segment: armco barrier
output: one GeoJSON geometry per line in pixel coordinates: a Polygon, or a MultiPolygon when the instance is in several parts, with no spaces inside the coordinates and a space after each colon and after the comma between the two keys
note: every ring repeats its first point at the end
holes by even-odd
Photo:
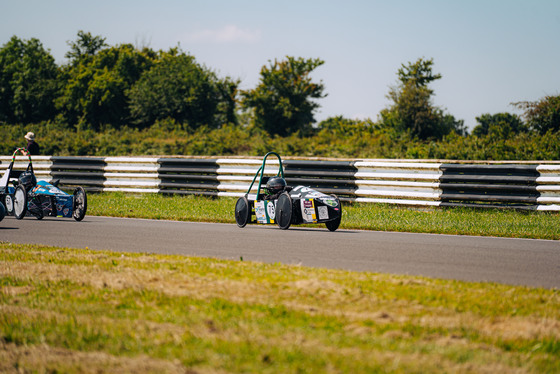
{"type": "MultiPolygon", "coordinates": [[[[289,185],[306,185],[326,193],[333,193],[348,201],[426,206],[511,207],[525,209],[560,211],[560,162],[478,162],[407,160],[334,160],[285,158],[283,162],[285,177],[289,185]]],[[[247,191],[256,171],[262,164],[262,158],[162,157],[78,157],[34,156],[33,165],[38,179],[50,181],[59,179],[61,186],[83,185],[88,191],[119,191],[141,193],[196,194],[216,196],[241,196],[247,191]]],[[[264,174],[275,174],[278,169],[278,160],[269,160],[264,174]]],[[[0,169],[5,169],[11,160],[11,156],[0,156],[0,169]]],[[[26,160],[17,158],[15,168],[24,169],[27,165],[26,160]]]]}

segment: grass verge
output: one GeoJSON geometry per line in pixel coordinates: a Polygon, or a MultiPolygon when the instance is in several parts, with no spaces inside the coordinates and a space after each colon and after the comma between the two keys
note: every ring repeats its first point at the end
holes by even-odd
{"type": "Polygon", "coordinates": [[[278,373],[390,372],[395,373],[494,373],[498,372],[551,373],[560,371],[560,291],[483,283],[475,283],[391,275],[189,257],[108,252],[0,243],[0,372],[99,372],[278,373]]]}
{"type": "MultiPolygon", "coordinates": [[[[545,212],[531,212],[496,209],[483,210],[479,209],[455,208],[422,210],[388,205],[359,203],[351,204],[343,204],[343,218],[340,228],[387,231],[416,232],[469,235],[492,236],[560,240],[559,222],[560,214],[545,212]]],[[[178,195],[106,193],[88,195],[88,214],[96,215],[141,218],[234,223],[234,209],[236,198],[214,198],[191,195],[184,196],[178,195]]]]}

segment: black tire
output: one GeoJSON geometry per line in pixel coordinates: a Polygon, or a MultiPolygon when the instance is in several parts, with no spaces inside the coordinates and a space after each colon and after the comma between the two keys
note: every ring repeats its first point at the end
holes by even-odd
{"type": "Polygon", "coordinates": [[[42,220],[44,217],[44,213],[40,207],[37,211],[32,212],[32,215],[36,217],[38,220],[42,220]]]}
{"type": "Polygon", "coordinates": [[[77,221],[81,221],[85,217],[87,209],[87,196],[85,191],[83,187],[77,186],[73,193],[73,208],[72,217],[77,221]]]}
{"type": "Polygon", "coordinates": [[[6,210],[3,203],[1,201],[0,203],[0,220],[1,222],[4,218],[6,214],[6,210]]]}
{"type": "Polygon", "coordinates": [[[325,224],[328,230],[332,232],[336,231],[340,225],[342,216],[342,206],[340,202],[340,201],[336,195],[330,195],[332,196],[337,200],[339,209],[339,216],[335,219],[331,221],[325,222],[325,224]]]}
{"type": "Polygon", "coordinates": [[[251,206],[250,208],[249,202],[246,196],[242,196],[237,200],[235,208],[235,219],[238,227],[242,228],[246,226],[249,221],[251,206]]]}
{"type": "Polygon", "coordinates": [[[285,230],[289,228],[291,224],[292,220],[292,216],[293,208],[292,200],[290,196],[287,192],[283,192],[279,197],[276,204],[275,214],[275,218],[276,222],[281,229],[285,230]]]}
{"type": "Polygon", "coordinates": [[[27,192],[24,186],[18,185],[14,193],[13,198],[13,203],[14,209],[13,209],[16,219],[20,220],[24,218],[27,212],[27,192]]]}

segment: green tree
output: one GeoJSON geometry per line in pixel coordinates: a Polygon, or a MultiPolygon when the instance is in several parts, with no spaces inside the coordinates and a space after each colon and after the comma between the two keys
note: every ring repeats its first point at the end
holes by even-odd
{"type": "MultiPolygon", "coordinates": [[[[427,88],[428,84],[434,81],[442,78],[441,74],[434,74],[432,71],[433,59],[425,60],[421,58],[414,63],[408,63],[407,65],[401,64],[401,68],[397,71],[398,78],[402,85],[406,85],[410,84],[415,87],[420,88],[422,87],[427,88]]],[[[430,94],[434,91],[428,90],[430,94]]]]}
{"type": "Polygon", "coordinates": [[[56,112],[54,104],[57,88],[58,68],[49,51],[45,50],[38,39],[32,39],[25,41],[13,36],[0,50],[0,120],[12,123],[31,123],[53,118],[56,112]]]}
{"type": "Polygon", "coordinates": [[[476,118],[478,125],[472,130],[472,135],[480,137],[485,136],[489,134],[500,135],[500,137],[506,138],[511,135],[515,135],[528,130],[519,116],[508,113],[498,113],[496,114],[484,114],[476,118]]]}
{"type": "Polygon", "coordinates": [[[218,90],[219,101],[217,109],[217,113],[215,117],[216,121],[219,125],[228,123],[233,124],[238,124],[239,121],[236,113],[238,92],[240,81],[229,77],[221,80],[215,77],[216,86],[218,90]]]}
{"type": "Polygon", "coordinates": [[[85,32],[80,30],[77,35],[77,40],[67,42],[71,49],[64,56],[69,59],[73,65],[78,64],[81,60],[85,58],[92,57],[99,51],[107,46],[106,39],[100,36],[94,36],[89,32],[85,32]]]}
{"type": "Polygon", "coordinates": [[[312,82],[310,74],[325,62],[319,59],[306,59],[287,56],[286,60],[269,62],[269,66],[263,66],[260,73],[260,83],[255,89],[242,92],[242,104],[244,108],[254,110],[255,123],[271,134],[277,134],[281,136],[285,136],[297,131],[309,129],[315,121],[314,112],[320,105],[312,99],[324,98],[324,84],[312,82]]]}
{"type": "Polygon", "coordinates": [[[548,132],[556,132],[560,131],[560,96],[550,96],[550,95],[534,102],[522,102],[514,103],[513,105],[520,109],[524,110],[523,116],[529,128],[538,132],[541,134],[545,134],[548,132]]]}
{"type": "Polygon", "coordinates": [[[153,62],[149,54],[136,50],[131,44],[124,44],[119,46],[96,50],[95,54],[82,54],[78,59],[73,61],[63,69],[63,75],[64,85],[57,101],[57,105],[63,113],[68,123],[74,125],[81,122],[86,123],[98,128],[103,124],[111,125],[117,127],[127,124],[130,118],[128,98],[126,92],[131,88],[144,72],[150,68],[153,62]]]}
{"type": "Polygon", "coordinates": [[[138,126],[143,127],[150,125],[158,120],[171,118],[180,123],[186,123],[195,128],[205,125],[212,127],[218,127],[226,122],[235,122],[235,99],[238,83],[229,79],[220,81],[214,73],[197,64],[194,57],[181,52],[175,48],[166,53],[162,53],[159,59],[150,70],[145,72],[128,93],[130,100],[130,109],[133,120],[138,126]]]}
{"type": "Polygon", "coordinates": [[[422,139],[435,138],[439,139],[452,132],[462,135],[466,134],[463,120],[457,120],[451,115],[446,113],[441,109],[433,105],[432,100],[433,91],[427,86],[431,82],[441,78],[441,74],[434,74],[432,70],[433,60],[425,60],[421,58],[413,63],[403,64],[397,73],[399,82],[396,86],[391,87],[387,96],[393,103],[390,107],[382,110],[380,116],[382,126],[394,129],[398,133],[408,132],[412,135],[422,139]]]}

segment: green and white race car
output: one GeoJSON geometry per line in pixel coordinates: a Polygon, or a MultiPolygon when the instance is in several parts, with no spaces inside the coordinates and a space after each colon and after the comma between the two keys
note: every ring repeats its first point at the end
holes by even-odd
{"type": "Polygon", "coordinates": [[[235,208],[235,217],[237,225],[242,228],[249,223],[272,224],[276,223],[281,229],[287,229],[293,224],[324,223],[329,231],[336,231],[340,224],[342,216],[342,208],[339,198],[335,195],[328,195],[305,186],[299,185],[292,188],[286,184],[281,158],[276,152],[269,152],[264,156],[262,165],[258,170],[246,194],[238,199],[235,208]],[[268,155],[273,155],[277,157],[279,162],[279,169],[277,174],[273,176],[264,176],[265,165],[268,155]],[[250,192],[257,178],[259,179],[256,197],[250,198],[250,192]]]}

